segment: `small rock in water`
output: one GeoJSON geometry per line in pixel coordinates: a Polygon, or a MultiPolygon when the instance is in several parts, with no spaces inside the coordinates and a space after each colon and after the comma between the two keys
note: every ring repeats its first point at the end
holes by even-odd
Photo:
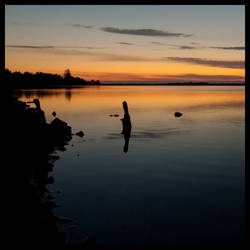
{"type": "Polygon", "coordinates": [[[84,136],[84,133],[81,131],[80,131],[76,133],[77,136],[82,137],[84,136]]]}
{"type": "Polygon", "coordinates": [[[181,117],[182,115],[183,114],[179,112],[175,112],[174,116],[175,114],[175,117],[181,117]]]}
{"type": "Polygon", "coordinates": [[[114,115],[111,114],[108,116],[112,117],[114,115]]]}
{"type": "Polygon", "coordinates": [[[113,115],[116,117],[119,117],[119,115],[117,114],[113,115]]]}
{"type": "Polygon", "coordinates": [[[56,111],[52,112],[52,115],[55,117],[56,116],[56,112],[54,112],[56,111]]]}

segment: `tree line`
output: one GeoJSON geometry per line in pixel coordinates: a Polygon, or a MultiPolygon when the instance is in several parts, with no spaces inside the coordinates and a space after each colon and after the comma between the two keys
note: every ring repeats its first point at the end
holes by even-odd
{"type": "Polygon", "coordinates": [[[71,74],[69,69],[65,70],[65,71],[63,76],[56,74],[47,73],[39,72],[34,73],[26,72],[23,73],[19,72],[12,72],[8,69],[5,69],[5,80],[9,87],[16,88],[43,88],[54,87],[62,85],[66,87],[69,87],[75,85],[96,85],[100,84],[100,80],[94,80],[88,81],[78,77],[73,77],[71,74]]]}

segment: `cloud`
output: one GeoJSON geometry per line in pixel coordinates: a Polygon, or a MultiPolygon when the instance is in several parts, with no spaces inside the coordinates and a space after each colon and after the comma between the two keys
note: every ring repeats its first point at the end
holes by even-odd
{"type": "Polygon", "coordinates": [[[96,51],[96,49],[101,49],[95,47],[81,46],[77,47],[77,46],[52,46],[20,45],[7,45],[5,46],[10,48],[25,49],[31,49],[39,53],[45,53],[61,55],[89,56],[93,58],[91,59],[102,61],[128,61],[135,62],[139,61],[148,62],[156,62],[169,61],[189,63],[201,65],[206,65],[214,67],[235,68],[240,68],[245,69],[245,61],[233,61],[215,60],[211,60],[199,58],[194,58],[172,57],[154,58],[141,56],[122,54],[118,54],[108,53],[101,51],[96,51]]]}
{"type": "Polygon", "coordinates": [[[193,35],[189,34],[179,33],[174,33],[166,31],[157,30],[153,29],[121,29],[113,27],[104,27],[100,29],[106,32],[121,34],[135,35],[144,36],[151,36],[170,37],[189,37],[193,35]]]}
{"type": "Polygon", "coordinates": [[[165,43],[157,42],[151,42],[152,44],[159,45],[167,45],[165,43]]]}
{"type": "Polygon", "coordinates": [[[196,49],[196,47],[192,46],[182,45],[184,46],[179,46],[179,49],[196,49]]]}
{"type": "Polygon", "coordinates": [[[187,45],[182,45],[168,44],[168,46],[175,47],[177,49],[181,49],[185,50],[190,49],[196,49],[200,47],[187,45]]]}
{"type": "Polygon", "coordinates": [[[95,47],[83,47],[51,46],[36,46],[16,45],[6,45],[6,47],[16,48],[23,49],[35,49],[39,53],[46,53],[60,55],[64,55],[85,56],[89,56],[99,61],[134,61],[132,62],[139,61],[145,61],[143,62],[152,61],[161,61],[158,59],[154,59],[147,57],[138,56],[130,55],[118,54],[108,53],[100,51],[94,51],[95,47]],[[80,50],[76,48],[82,48],[88,50],[80,50]],[[92,51],[89,50],[94,50],[92,51]]]}
{"type": "Polygon", "coordinates": [[[5,47],[15,48],[30,49],[47,49],[56,48],[53,46],[35,46],[31,45],[33,46],[27,45],[6,45],[5,47]]]}
{"type": "Polygon", "coordinates": [[[181,62],[194,64],[201,65],[205,65],[214,67],[231,68],[240,69],[244,69],[245,67],[245,62],[243,61],[233,61],[215,60],[211,60],[200,58],[192,58],[174,57],[166,57],[164,58],[170,61],[179,62],[181,62]]]}
{"type": "Polygon", "coordinates": [[[40,46],[32,45],[6,45],[5,47],[13,48],[28,49],[57,49],[55,48],[64,49],[75,49],[79,48],[88,49],[103,49],[98,47],[84,46],[42,46],[38,45],[40,46]]]}
{"type": "Polygon", "coordinates": [[[80,48],[92,50],[95,49],[104,49],[99,47],[85,46],[58,46],[55,48],[64,48],[69,49],[67,48],[76,49],[80,48]]]}
{"type": "MultiPolygon", "coordinates": [[[[209,75],[191,74],[179,74],[177,75],[165,75],[170,79],[172,79],[180,81],[180,80],[185,81],[243,81],[245,80],[244,76],[234,75],[209,75]]],[[[161,76],[162,78],[162,74],[157,76],[161,76]]]]}
{"type": "Polygon", "coordinates": [[[117,44],[128,45],[135,45],[132,43],[122,42],[118,42],[117,44]]]}
{"type": "Polygon", "coordinates": [[[177,49],[194,49],[198,48],[198,47],[186,45],[181,45],[167,44],[159,42],[150,42],[153,44],[163,46],[169,45],[167,46],[175,47],[177,49]]]}
{"type": "Polygon", "coordinates": [[[85,28],[89,29],[94,27],[90,25],[76,24],[68,24],[73,27],[85,28]]]}
{"type": "Polygon", "coordinates": [[[155,59],[148,58],[146,57],[136,56],[124,55],[120,54],[98,53],[99,54],[95,54],[98,56],[99,60],[110,61],[134,61],[132,62],[141,61],[146,62],[151,61],[155,61],[155,59]]]}
{"type": "Polygon", "coordinates": [[[238,46],[239,47],[236,46],[234,47],[209,47],[212,48],[216,49],[229,50],[245,50],[245,48],[243,45],[242,47],[238,46]]]}

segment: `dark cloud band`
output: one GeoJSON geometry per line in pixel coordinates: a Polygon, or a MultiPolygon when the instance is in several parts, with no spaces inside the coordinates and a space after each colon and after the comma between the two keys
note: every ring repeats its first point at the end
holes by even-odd
{"type": "Polygon", "coordinates": [[[231,68],[240,69],[244,69],[245,67],[245,62],[243,61],[233,61],[215,60],[210,60],[199,58],[192,58],[174,57],[167,57],[162,59],[166,59],[170,61],[179,62],[189,63],[201,65],[205,65],[215,67],[231,68]]]}
{"type": "Polygon", "coordinates": [[[106,32],[121,34],[135,35],[144,36],[151,36],[170,37],[188,37],[192,36],[191,34],[177,33],[175,33],[164,31],[152,29],[121,29],[113,27],[104,27],[100,29],[106,32]]]}
{"type": "Polygon", "coordinates": [[[133,43],[123,42],[118,42],[118,44],[125,45],[135,45],[133,43]]]}
{"type": "Polygon", "coordinates": [[[237,47],[238,46],[234,47],[209,47],[215,49],[230,50],[245,50],[245,47],[239,47],[241,46],[237,47]]]}
{"type": "Polygon", "coordinates": [[[90,25],[76,24],[71,24],[72,28],[73,27],[86,28],[89,29],[94,27],[90,25]]]}

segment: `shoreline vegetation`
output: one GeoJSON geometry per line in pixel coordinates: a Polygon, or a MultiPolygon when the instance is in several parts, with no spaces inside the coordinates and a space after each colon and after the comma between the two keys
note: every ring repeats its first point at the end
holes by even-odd
{"type": "Polygon", "coordinates": [[[119,82],[121,81],[113,82],[100,82],[100,80],[92,80],[88,81],[81,78],[71,76],[70,69],[66,69],[63,76],[56,74],[47,73],[39,72],[34,73],[26,72],[23,73],[19,72],[12,72],[8,69],[5,69],[5,80],[9,87],[13,89],[36,89],[67,88],[72,88],[88,86],[245,86],[245,82],[191,82],[193,81],[185,82],[153,82],[145,81],[144,83],[140,82],[119,82]]]}
{"type": "Polygon", "coordinates": [[[96,85],[100,85],[100,81],[98,80],[94,80],[88,81],[78,77],[72,77],[69,69],[65,70],[64,75],[63,77],[57,74],[46,73],[40,72],[33,73],[27,72],[22,73],[20,72],[11,72],[10,70],[6,69],[5,70],[5,80],[9,87],[12,88],[47,88],[64,86],[65,88],[73,86],[83,86],[96,85]]]}

